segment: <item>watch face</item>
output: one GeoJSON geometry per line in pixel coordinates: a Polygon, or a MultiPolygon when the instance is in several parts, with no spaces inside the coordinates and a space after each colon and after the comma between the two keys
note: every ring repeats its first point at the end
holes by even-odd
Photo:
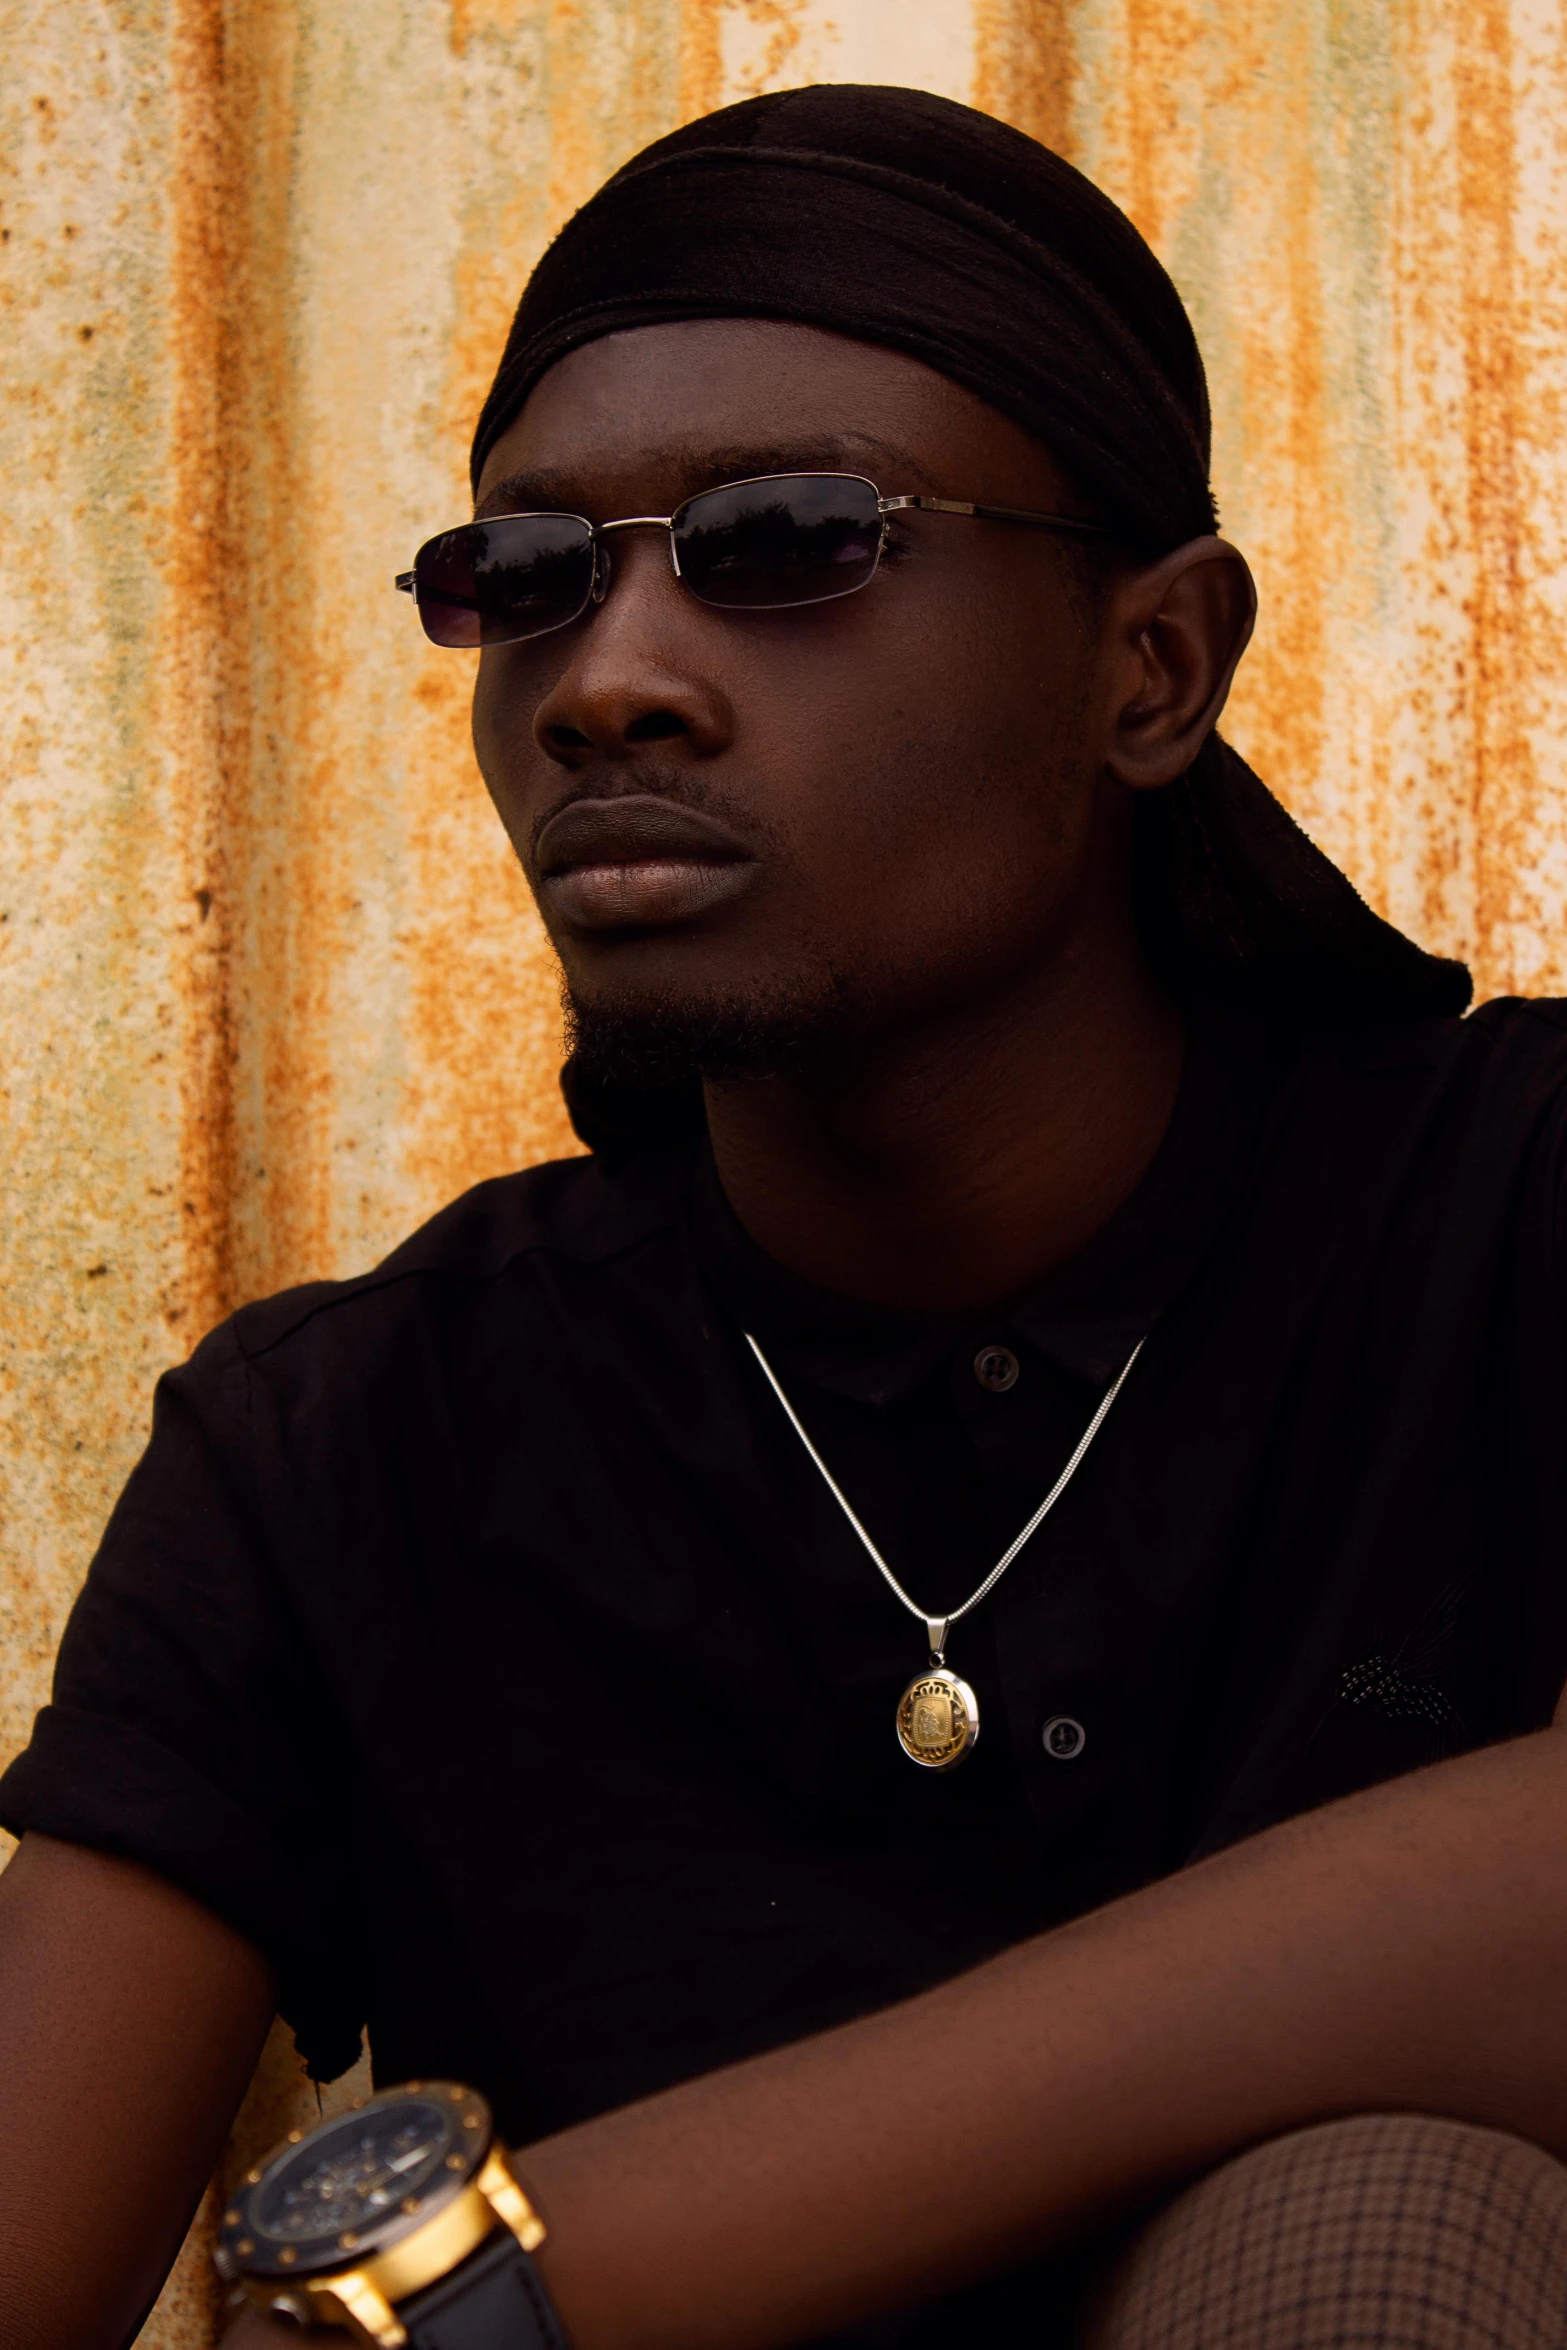
{"type": "Polygon", "coordinates": [[[223,2218],[222,2245],[237,2272],[300,2276],[343,2268],[417,2228],[462,2189],[482,2164],[491,2140],[491,2116],[484,2099],[454,2083],[417,2083],[373,2098],[285,2146],[251,2172],[223,2218]]]}

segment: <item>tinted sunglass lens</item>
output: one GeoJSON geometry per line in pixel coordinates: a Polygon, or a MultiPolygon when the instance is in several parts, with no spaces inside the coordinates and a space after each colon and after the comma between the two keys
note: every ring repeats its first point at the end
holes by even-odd
{"type": "Polygon", "coordinates": [[[866,585],[877,567],[883,531],[876,490],[869,482],[845,476],[802,475],[774,477],[727,486],[692,498],[675,516],[674,533],[681,576],[694,594],[709,604],[735,609],[761,609],[810,603],[844,595],[866,585]]]}
{"type": "Polygon", "coordinates": [[[516,641],[566,625],[585,610],[593,590],[594,554],[591,530],[583,520],[565,514],[503,517],[457,528],[426,543],[415,558],[416,594],[421,621],[430,640],[445,647],[472,647],[516,641]]]}

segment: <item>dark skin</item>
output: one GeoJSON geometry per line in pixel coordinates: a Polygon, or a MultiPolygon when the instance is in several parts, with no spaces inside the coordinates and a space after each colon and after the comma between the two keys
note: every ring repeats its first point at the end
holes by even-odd
{"type": "MultiPolygon", "coordinates": [[[[484,660],[476,722],[483,763],[581,996],[798,1000],[828,957],[850,1014],[783,1075],[711,1086],[714,1143],[729,1196],[764,1247],[819,1282],[917,1309],[956,1309],[1006,1295],[1078,1246],[1136,1181],[1162,1134],[1178,1073],[1180,1028],[1139,958],[1125,894],[1128,796],[1179,773],[1218,709],[1252,609],[1240,559],[1211,539],[1119,576],[1098,607],[1085,606],[1059,543],[952,518],[920,517],[909,557],[840,609],[753,622],[702,611],[676,588],[657,537],[622,538],[608,602],[576,629],[484,660]],[[708,826],[698,855],[670,853],[690,809],[708,826]],[[556,830],[547,825],[571,798],[614,802],[556,830]]],[[[700,2080],[520,2151],[516,2166],[552,2226],[540,2261],[575,2350],[756,2350],[828,2332],[1042,2250],[1266,2135],[1328,2115],[1383,2107],[1444,2111],[1567,2149],[1567,1739],[1560,1728],[1438,1766],[1288,1824],[885,2013],[700,2080]],[[907,2121],[913,2082],[943,2117],[941,2162],[907,2121]]],[[[1,1882],[0,2337],[10,2350],[116,2350],[178,2236],[253,2062],[273,1996],[265,1962],[202,1909],[130,1866],[32,1837],[1,1882]]],[[[1027,438],[910,363],[794,328],[662,328],[590,347],[541,384],[490,471],[551,467],[590,515],[667,512],[713,451],[793,445],[848,419],[896,454],[842,453],[881,484],[1050,507],[1073,495],[1027,438]]],[[[232,2331],[233,2350],[297,2343],[293,2330],[253,2317],[232,2331]]]]}
{"type": "MultiPolygon", "coordinates": [[[[868,590],[829,606],[745,616],[704,608],[677,583],[659,533],[616,536],[612,590],[590,623],[483,655],[474,710],[479,763],[539,901],[573,991],[586,1002],[808,1000],[832,971],[843,1019],[787,1076],[709,1087],[712,1141],[728,1197],[764,1248],[822,1285],[913,1310],[958,1311],[1003,1299],[1079,1246],[1134,1185],[1164,1132],[1179,1075],[1180,1021],[1147,972],[1131,921],[1127,866],[1131,796],[1181,774],[1218,715],[1255,610],[1249,573],[1223,541],[1200,538],[1154,566],[1125,566],[1103,612],[1089,612],[1069,540],[1012,526],[924,514],[895,523],[893,548],[868,590]],[[707,814],[719,865],[649,863],[634,830],[556,842],[563,808],[635,819],[650,805],[707,814]]],[[[613,337],[568,356],[541,384],[484,468],[479,513],[558,504],[598,519],[668,511],[698,488],[758,472],[815,466],[868,473],[880,487],[1087,516],[1087,502],[1024,430],[915,360],[808,329],[760,322],[690,322],[613,337]]]]}

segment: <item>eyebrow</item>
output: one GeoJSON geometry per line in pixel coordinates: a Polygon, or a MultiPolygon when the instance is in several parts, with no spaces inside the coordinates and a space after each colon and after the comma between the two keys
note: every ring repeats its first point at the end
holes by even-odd
{"type": "MultiPolygon", "coordinates": [[[[905,451],[865,433],[851,431],[835,436],[783,442],[660,452],[659,463],[671,466],[683,484],[682,499],[709,487],[769,474],[821,471],[861,473],[873,466],[886,477],[876,483],[884,494],[898,494],[888,480],[935,489],[934,477],[905,451]]],[[[518,470],[494,484],[475,509],[476,519],[527,511],[582,512],[605,501],[590,494],[585,474],[547,469],[518,470]]]]}

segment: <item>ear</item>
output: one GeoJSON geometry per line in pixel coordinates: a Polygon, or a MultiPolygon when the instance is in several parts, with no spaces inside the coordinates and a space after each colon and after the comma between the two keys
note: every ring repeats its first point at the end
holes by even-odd
{"type": "Polygon", "coordinates": [[[1256,614],[1256,589],[1244,557],[1226,542],[1213,536],[1194,539],[1148,567],[1127,574],[1114,586],[1102,640],[1111,662],[1112,723],[1105,761],[1110,773],[1131,789],[1151,789],[1166,785],[1186,771],[1220,716],[1237,663],[1251,636],[1256,614]]]}

